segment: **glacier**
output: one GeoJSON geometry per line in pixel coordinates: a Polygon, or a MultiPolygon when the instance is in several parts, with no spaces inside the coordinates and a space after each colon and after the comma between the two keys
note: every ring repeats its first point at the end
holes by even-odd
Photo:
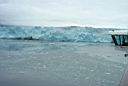
{"type": "Polygon", "coordinates": [[[111,36],[107,34],[110,29],[97,28],[89,27],[70,26],[68,27],[48,27],[32,26],[21,26],[5,25],[0,25],[0,39],[17,39],[26,40],[24,39],[29,40],[38,40],[52,42],[92,42],[96,43],[105,42],[109,42],[113,41],[111,40],[111,36]]]}

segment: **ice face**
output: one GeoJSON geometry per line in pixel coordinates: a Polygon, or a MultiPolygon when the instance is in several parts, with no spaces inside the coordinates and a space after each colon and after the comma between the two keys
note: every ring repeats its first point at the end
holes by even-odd
{"type": "Polygon", "coordinates": [[[111,42],[111,38],[108,34],[108,30],[106,29],[99,29],[88,27],[36,27],[14,26],[0,26],[0,38],[17,39],[27,39],[31,40],[35,39],[44,41],[57,42],[99,42],[97,43],[102,42],[111,42]]]}

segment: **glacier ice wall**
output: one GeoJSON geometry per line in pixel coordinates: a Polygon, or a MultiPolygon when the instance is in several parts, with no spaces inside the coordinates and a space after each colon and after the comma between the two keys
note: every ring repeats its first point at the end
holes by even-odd
{"type": "Polygon", "coordinates": [[[111,42],[111,38],[108,34],[109,29],[101,29],[89,27],[72,27],[74,26],[70,27],[41,27],[35,26],[37,27],[21,26],[0,26],[0,38],[13,39],[22,39],[29,38],[27,39],[31,38],[32,40],[35,39],[44,41],[61,42],[111,42]]]}

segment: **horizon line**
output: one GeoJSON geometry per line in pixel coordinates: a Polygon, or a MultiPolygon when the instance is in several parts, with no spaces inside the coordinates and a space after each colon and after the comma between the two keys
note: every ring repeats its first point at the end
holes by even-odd
{"type": "Polygon", "coordinates": [[[122,27],[118,26],[120,27],[116,26],[118,27],[112,26],[107,26],[109,27],[105,26],[101,26],[89,25],[80,25],[76,24],[72,25],[73,24],[69,25],[27,25],[13,24],[0,24],[0,26],[17,26],[30,27],[86,27],[95,28],[108,29],[112,29],[110,28],[115,29],[128,29],[128,27],[122,27]]]}

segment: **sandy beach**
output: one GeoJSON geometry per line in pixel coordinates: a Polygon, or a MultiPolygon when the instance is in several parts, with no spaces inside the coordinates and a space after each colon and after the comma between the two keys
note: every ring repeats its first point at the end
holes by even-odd
{"type": "Polygon", "coordinates": [[[118,86],[119,83],[126,67],[127,62],[127,58],[124,57],[125,52],[126,51],[119,47],[115,47],[113,44],[109,43],[83,43],[61,42],[50,42],[34,41],[12,40],[0,40],[0,86],[118,86]]]}

